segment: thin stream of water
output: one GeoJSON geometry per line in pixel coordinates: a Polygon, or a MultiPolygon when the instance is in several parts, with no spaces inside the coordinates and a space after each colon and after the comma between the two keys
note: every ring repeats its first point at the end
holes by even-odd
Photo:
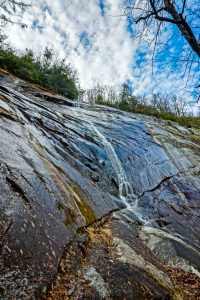
{"type": "MultiPolygon", "coordinates": [[[[151,221],[144,218],[142,215],[138,206],[138,198],[134,194],[131,184],[128,179],[121,163],[117,155],[113,146],[103,134],[98,129],[93,123],[93,121],[86,119],[87,125],[90,130],[92,129],[96,133],[106,152],[114,170],[118,178],[119,194],[120,199],[122,200],[126,207],[125,211],[133,213],[139,220],[144,227],[146,231],[161,235],[161,236],[170,238],[179,242],[185,246],[194,249],[194,248],[182,240],[181,237],[176,236],[170,232],[168,233],[160,229],[154,228],[151,225],[151,221]]],[[[128,219],[132,221],[128,214],[124,212],[123,215],[128,219]]],[[[76,117],[80,118],[77,112],[73,108],[73,112],[76,117]]]]}
{"type": "MultiPolygon", "coordinates": [[[[98,129],[93,123],[91,120],[87,120],[87,126],[95,132],[99,138],[100,142],[102,143],[110,161],[115,172],[118,178],[119,194],[120,199],[124,202],[127,208],[132,208],[131,204],[136,198],[133,192],[132,186],[131,185],[127,178],[126,174],[118,157],[113,146],[112,145],[104,135],[98,129]]],[[[73,109],[74,116],[79,117],[76,111],[74,110],[73,109]]]]}
{"type": "MultiPolygon", "coordinates": [[[[88,120],[85,120],[90,131],[92,129],[97,135],[105,150],[115,172],[117,176],[118,180],[119,193],[119,197],[121,200],[125,205],[124,215],[128,220],[129,218],[125,212],[125,211],[129,211],[134,214],[141,223],[145,225],[149,225],[149,220],[144,219],[142,215],[138,206],[138,199],[134,194],[131,184],[128,179],[121,163],[117,155],[113,146],[112,145],[104,135],[98,129],[93,123],[92,121],[87,119],[88,120]]],[[[73,109],[73,112],[75,116],[79,118],[80,117],[77,112],[73,109]]]]}

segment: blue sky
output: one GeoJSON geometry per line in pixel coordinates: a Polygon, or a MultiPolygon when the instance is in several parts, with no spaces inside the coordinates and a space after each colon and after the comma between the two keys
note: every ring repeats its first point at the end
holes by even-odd
{"type": "Polygon", "coordinates": [[[181,72],[175,64],[172,66],[169,58],[173,55],[175,57],[179,57],[185,46],[182,38],[173,26],[168,27],[164,34],[166,38],[170,39],[168,46],[162,49],[162,53],[157,58],[157,62],[154,63],[154,75],[152,78],[152,71],[150,59],[151,49],[144,43],[139,45],[137,40],[132,36],[135,30],[134,23],[130,21],[127,22],[126,18],[120,17],[121,11],[122,0],[89,0],[85,1],[75,0],[37,0],[32,3],[32,7],[25,12],[20,16],[28,26],[28,28],[20,28],[19,26],[9,25],[7,30],[10,42],[20,49],[31,48],[38,52],[42,51],[46,46],[53,47],[60,57],[64,58],[74,66],[78,71],[80,79],[80,83],[83,88],[91,88],[95,83],[106,84],[116,86],[125,81],[132,83],[133,89],[136,94],[149,94],[154,92],[173,93],[178,93],[190,96],[187,91],[191,92],[195,83],[189,83],[186,88],[186,80],[182,78],[181,72]],[[143,69],[143,62],[149,62],[143,69]]]}

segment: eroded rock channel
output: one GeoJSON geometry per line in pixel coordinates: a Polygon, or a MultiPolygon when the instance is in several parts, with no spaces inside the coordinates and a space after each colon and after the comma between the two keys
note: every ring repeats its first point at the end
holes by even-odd
{"type": "Polygon", "coordinates": [[[0,200],[1,204],[0,213],[0,299],[173,299],[200,299],[200,177],[200,134],[196,131],[181,127],[174,123],[139,115],[131,114],[100,106],[92,107],[86,104],[73,102],[60,96],[51,94],[5,73],[0,73],[0,200]]]}

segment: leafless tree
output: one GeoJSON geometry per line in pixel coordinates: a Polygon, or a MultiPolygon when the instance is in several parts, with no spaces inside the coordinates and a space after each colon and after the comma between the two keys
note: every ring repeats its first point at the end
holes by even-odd
{"type": "Polygon", "coordinates": [[[101,85],[97,83],[96,83],[93,88],[86,90],[82,91],[82,92],[79,98],[79,101],[82,101],[87,102],[91,104],[99,103],[108,102],[113,104],[119,100],[119,95],[117,92],[115,87],[107,85],[101,85]]]}
{"type": "Polygon", "coordinates": [[[169,98],[166,94],[165,96],[163,95],[158,94],[160,93],[155,93],[151,96],[151,100],[150,102],[152,106],[160,111],[161,111],[171,112],[172,108],[171,110],[169,98]]]}
{"type": "Polygon", "coordinates": [[[8,22],[12,22],[12,19],[8,17],[10,16],[11,18],[13,14],[14,15],[17,9],[24,10],[28,7],[29,7],[31,3],[26,2],[22,1],[12,0],[0,0],[0,15],[1,19],[2,19],[8,22]]]}
{"type": "Polygon", "coordinates": [[[181,67],[185,66],[185,73],[191,77],[195,74],[190,75],[190,71],[199,68],[200,54],[200,0],[124,0],[124,14],[131,20],[135,22],[135,31],[142,40],[147,40],[150,42],[152,51],[152,61],[154,61],[156,54],[156,49],[162,44],[165,48],[167,43],[166,29],[170,24],[177,27],[179,32],[186,42],[187,47],[182,51],[182,55],[178,58],[178,62],[181,63],[181,67]]]}
{"type": "Polygon", "coordinates": [[[186,114],[187,110],[187,106],[188,102],[186,98],[182,97],[179,97],[175,95],[162,95],[158,93],[157,94],[153,94],[151,98],[150,103],[152,106],[160,111],[162,111],[172,113],[176,115],[178,117],[187,115],[186,114]]]}
{"type": "Polygon", "coordinates": [[[25,25],[21,20],[16,21],[17,14],[20,10],[22,12],[29,7],[30,7],[31,3],[31,2],[14,0],[0,0],[0,42],[2,42],[5,38],[6,37],[3,32],[4,27],[6,23],[18,24],[22,27],[27,27],[26,23],[25,25]]]}
{"type": "Polygon", "coordinates": [[[187,99],[186,99],[182,97],[178,97],[174,95],[171,99],[172,113],[173,111],[175,115],[179,117],[181,116],[185,116],[187,111],[187,99]]]}
{"type": "Polygon", "coordinates": [[[136,24],[142,21],[144,25],[148,26],[149,22],[156,22],[157,28],[164,22],[175,24],[179,29],[182,35],[188,43],[193,51],[200,57],[200,45],[199,38],[197,30],[200,28],[200,5],[199,1],[189,0],[191,1],[183,0],[133,0],[129,1],[129,5],[126,6],[126,12],[129,17],[133,17],[136,24]]]}

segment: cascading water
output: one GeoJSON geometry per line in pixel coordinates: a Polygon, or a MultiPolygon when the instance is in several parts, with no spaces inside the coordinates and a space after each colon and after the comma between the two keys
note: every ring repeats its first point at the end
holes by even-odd
{"type": "MultiPolygon", "coordinates": [[[[96,127],[89,119],[88,123],[90,124],[90,128],[92,128],[96,133],[100,139],[101,143],[102,143],[110,161],[115,172],[118,177],[119,195],[120,198],[126,206],[126,210],[127,210],[135,215],[141,223],[145,225],[149,225],[149,221],[145,220],[140,212],[138,205],[138,198],[135,196],[131,185],[127,178],[126,174],[119,159],[118,158],[113,146],[112,145],[106,138],[96,127]]],[[[130,218],[127,216],[126,214],[126,218],[130,218]]]]}
{"type": "MultiPolygon", "coordinates": [[[[131,221],[136,217],[145,228],[152,228],[153,229],[151,219],[144,218],[141,208],[138,206],[139,198],[135,196],[130,182],[129,181],[121,163],[117,155],[113,146],[103,134],[99,130],[93,123],[91,120],[85,119],[88,128],[93,130],[95,132],[103,146],[111,163],[114,170],[118,178],[119,194],[120,199],[122,200],[126,207],[125,209],[120,211],[119,214],[123,214],[125,217],[131,221]]],[[[77,103],[72,110],[73,114],[78,118],[80,118],[80,116],[76,110],[76,109],[80,107],[80,103],[77,103]]],[[[165,238],[167,233],[160,229],[159,229],[159,233],[165,238]]],[[[174,234],[168,231],[169,238],[174,239],[174,234]]],[[[181,242],[181,236],[178,241],[176,236],[177,241],[181,242]]],[[[84,117],[81,113],[81,119],[84,117]]]]}
{"type": "MultiPolygon", "coordinates": [[[[123,168],[122,164],[117,155],[113,146],[109,140],[105,136],[94,124],[91,120],[83,116],[83,112],[79,110],[80,106],[77,102],[72,109],[71,107],[71,111],[77,119],[81,119],[85,121],[85,123],[89,130],[94,132],[99,140],[103,146],[112,165],[114,171],[117,176],[118,180],[119,193],[119,197],[126,207],[117,213],[130,221],[136,220],[142,225],[141,228],[142,232],[146,233],[151,235],[152,234],[161,238],[175,241],[193,251],[199,252],[199,246],[184,237],[181,236],[174,232],[171,232],[169,228],[167,228],[164,230],[161,228],[157,228],[154,220],[145,213],[144,208],[139,207],[139,198],[134,195],[133,189],[131,185],[123,168]]],[[[102,122],[104,119],[105,116],[102,116],[102,122]]],[[[115,118],[112,116],[114,123],[115,118]]]]}
{"type": "Polygon", "coordinates": [[[120,198],[123,200],[128,208],[130,207],[130,204],[135,198],[132,187],[128,180],[120,161],[118,158],[116,153],[112,145],[100,131],[95,127],[91,121],[90,120],[90,124],[93,129],[96,133],[100,139],[101,143],[102,143],[115,172],[118,177],[119,193],[120,198]]]}
{"type": "MultiPolygon", "coordinates": [[[[91,127],[95,133],[96,131],[96,133],[104,147],[105,150],[111,163],[114,170],[118,178],[119,194],[120,199],[125,203],[126,207],[130,209],[131,207],[131,203],[133,203],[135,199],[136,201],[136,196],[134,195],[132,187],[130,183],[127,178],[126,174],[119,159],[118,158],[116,153],[112,145],[106,138],[97,128],[92,122],[91,120],[87,120],[87,125],[91,130],[91,127]]],[[[73,110],[74,115],[78,116],[77,111],[73,110]]]]}
{"type": "MultiPolygon", "coordinates": [[[[135,196],[131,185],[127,178],[126,174],[118,157],[113,146],[112,145],[107,139],[98,129],[92,122],[93,121],[86,119],[87,125],[90,130],[92,129],[96,133],[104,147],[105,150],[111,163],[114,170],[118,178],[119,194],[120,199],[124,203],[126,207],[125,212],[124,212],[127,219],[132,219],[125,213],[128,212],[131,214],[134,214],[137,218],[142,224],[147,225],[149,224],[149,221],[145,220],[140,212],[140,210],[138,206],[138,200],[136,196],[135,196]]],[[[75,109],[73,109],[73,113],[76,117],[80,117],[75,109]]]]}

